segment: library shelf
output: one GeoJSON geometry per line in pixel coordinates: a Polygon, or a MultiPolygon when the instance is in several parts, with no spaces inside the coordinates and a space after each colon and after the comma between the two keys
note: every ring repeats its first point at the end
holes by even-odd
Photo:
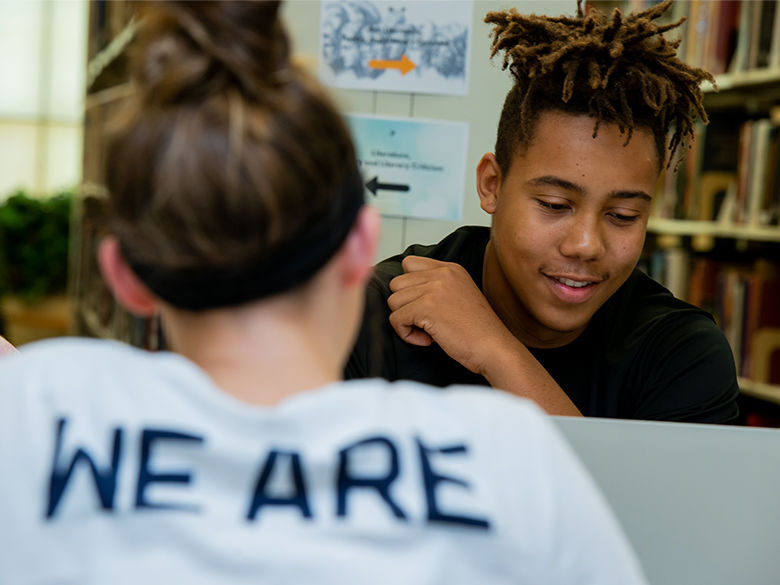
{"type": "Polygon", "coordinates": [[[780,386],[758,382],[744,378],[739,378],[738,381],[741,393],[752,398],[756,398],[780,405],[780,386]]]}
{"type": "Polygon", "coordinates": [[[722,92],[734,90],[755,89],[768,85],[772,85],[780,81],[780,67],[773,67],[771,68],[762,68],[733,73],[726,73],[715,76],[716,84],[719,91],[716,92],[715,88],[711,83],[706,82],[702,85],[702,89],[705,93],[709,94],[722,92]]]}
{"type": "Polygon", "coordinates": [[[670,219],[651,217],[648,223],[648,231],[657,234],[665,234],[681,236],[692,236],[703,235],[718,238],[768,242],[780,242],[780,227],[739,225],[731,223],[710,221],[694,220],[670,219]]]}

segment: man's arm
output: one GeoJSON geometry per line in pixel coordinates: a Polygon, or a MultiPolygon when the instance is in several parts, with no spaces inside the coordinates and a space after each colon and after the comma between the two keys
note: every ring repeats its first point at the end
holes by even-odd
{"type": "Polygon", "coordinates": [[[416,256],[407,256],[402,263],[405,273],[390,281],[391,294],[387,302],[391,310],[390,323],[398,335],[406,342],[414,345],[425,346],[436,343],[452,358],[471,371],[481,375],[494,387],[534,401],[550,414],[576,416],[581,414],[562,389],[520,341],[515,338],[492,309],[488,301],[463,267],[457,264],[416,256]]]}

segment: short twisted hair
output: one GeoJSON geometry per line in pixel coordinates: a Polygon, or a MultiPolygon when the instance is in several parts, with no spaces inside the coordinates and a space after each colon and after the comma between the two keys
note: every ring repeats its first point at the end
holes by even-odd
{"type": "Polygon", "coordinates": [[[593,137],[597,134],[600,122],[614,123],[626,134],[626,144],[637,127],[650,129],[655,138],[660,168],[667,159],[666,136],[672,132],[668,147],[668,167],[679,148],[693,137],[696,117],[708,122],[699,85],[705,80],[716,82],[710,72],[684,64],[675,54],[681,40],[668,41],[662,33],[680,26],[685,19],[669,24],[653,22],[671,6],[672,0],[666,0],[646,10],[625,16],[616,8],[610,17],[594,9],[585,15],[579,0],[576,17],[552,17],[520,14],[515,9],[487,13],[485,22],[494,25],[491,58],[504,51],[503,69],[509,68],[516,82],[506,97],[499,123],[495,155],[502,172],[507,173],[515,150],[520,146],[527,146],[533,136],[534,126],[542,112],[553,110],[595,118],[593,137]]]}

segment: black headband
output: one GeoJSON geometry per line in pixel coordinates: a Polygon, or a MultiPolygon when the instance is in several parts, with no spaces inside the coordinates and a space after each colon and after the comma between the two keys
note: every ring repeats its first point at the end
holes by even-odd
{"type": "Polygon", "coordinates": [[[335,254],[354,225],[359,211],[364,203],[364,189],[361,174],[356,170],[347,177],[339,196],[335,197],[326,212],[316,214],[294,235],[276,246],[274,251],[250,262],[222,267],[167,269],[133,261],[125,243],[121,242],[123,255],[137,276],[160,298],[176,307],[195,311],[237,305],[290,290],[307,281],[335,254]]]}

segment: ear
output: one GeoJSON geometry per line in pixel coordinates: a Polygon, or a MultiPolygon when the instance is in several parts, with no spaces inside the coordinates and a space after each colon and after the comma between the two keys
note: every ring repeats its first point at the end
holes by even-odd
{"type": "Polygon", "coordinates": [[[107,236],[101,241],[98,251],[98,261],[101,272],[105,281],[115,297],[127,310],[139,316],[149,317],[157,313],[157,300],[153,293],[141,282],[124,259],[118,240],[113,236],[107,236]]]}
{"type": "Polygon", "coordinates": [[[480,205],[483,210],[489,214],[493,214],[495,212],[502,179],[500,168],[493,153],[487,153],[482,156],[477,166],[476,186],[480,201],[480,205]]]}
{"type": "Polygon", "coordinates": [[[344,243],[340,252],[342,259],[342,273],[344,281],[347,286],[363,286],[370,276],[374,263],[380,231],[380,218],[377,210],[365,204],[360,211],[354,224],[344,243]]]}

